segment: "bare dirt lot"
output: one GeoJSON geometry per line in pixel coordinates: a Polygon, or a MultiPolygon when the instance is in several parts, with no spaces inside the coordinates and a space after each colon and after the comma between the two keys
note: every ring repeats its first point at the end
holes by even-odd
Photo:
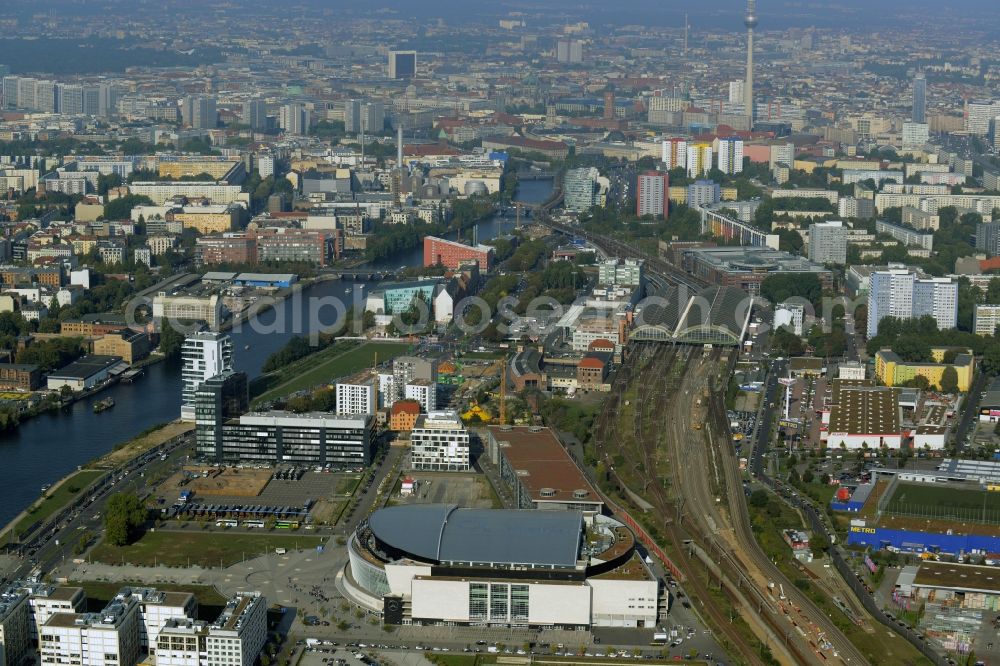
{"type": "Polygon", "coordinates": [[[190,480],[185,486],[179,484],[183,478],[183,472],[168,480],[167,487],[175,487],[179,490],[184,489],[191,490],[197,496],[257,497],[264,490],[271,478],[271,471],[267,469],[260,470],[252,469],[227,468],[223,469],[204,467],[185,467],[184,472],[201,474],[208,472],[208,477],[201,476],[190,480]]]}

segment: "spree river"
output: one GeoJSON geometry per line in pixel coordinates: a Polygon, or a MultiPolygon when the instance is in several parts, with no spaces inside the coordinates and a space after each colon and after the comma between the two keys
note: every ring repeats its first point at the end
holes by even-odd
{"type": "MultiPolygon", "coordinates": [[[[118,384],[89,398],[75,402],[69,409],[45,413],[25,421],[14,431],[0,435],[0,494],[0,526],[4,525],[39,496],[41,486],[53,483],[81,465],[108,452],[117,444],[133,437],[151,426],[176,419],[179,413],[181,384],[179,362],[161,362],[147,367],[143,375],[130,384],[118,384]],[[115,407],[99,414],[93,412],[93,403],[106,397],[115,399],[115,407]]],[[[259,315],[256,327],[246,324],[230,332],[234,342],[234,366],[252,378],[258,375],[267,357],[284,346],[291,337],[309,331],[308,306],[298,307],[294,297],[259,315]]],[[[361,298],[367,285],[341,281],[325,281],[306,288],[300,294],[303,305],[312,297],[361,298]]],[[[532,203],[544,201],[552,192],[552,180],[523,181],[518,191],[517,199],[532,203]]],[[[515,218],[492,217],[478,224],[478,240],[482,242],[511,231],[515,218]]],[[[390,268],[421,265],[422,249],[418,247],[387,259],[374,267],[390,268]]],[[[332,316],[328,309],[325,323],[330,325],[332,316]]],[[[464,232],[466,239],[473,233],[471,229],[464,232]]]]}

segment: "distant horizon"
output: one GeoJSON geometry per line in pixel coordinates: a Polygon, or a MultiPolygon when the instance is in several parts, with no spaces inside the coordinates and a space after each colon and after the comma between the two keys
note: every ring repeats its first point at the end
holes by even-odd
{"type": "MultiPolygon", "coordinates": [[[[362,7],[344,0],[293,0],[283,11],[293,11],[297,8],[335,9],[349,16],[385,12],[388,18],[392,16],[431,20],[441,18],[458,22],[491,22],[515,12],[522,12],[530,18],[547,23],[557,20],[591,22],[594,28],[638,24],[660,27],[681,26],[686,12],[694,30],[741,29],[746,0],[703,0],[697,3],[678,0],[620,0],[614,3],[561,0],[501,0],[487,8],[462,0],[424,0],[417,5],[410,0],[377,0],[362,7]]],[[[806,0],[758,0],[757,12],[761,19],[761,32],[799,27],[862,29],[911,28],[927,27],[921,18],[946,17],[957,23],[967,22],[978,31],[995,31],[1000,39],[1000,19],[996,12],[996,0],[953,0],[943,3],[932,0],[880,0],[873,11],[871,0],[835,0],[829,4],[806,0]]],[[[134,0],[49,0],[47,7],[67,14],[92,13],[97,6],[105,10],[124,5],[137,12],[170,11],[215,11],[230,4],[221,0],[165,0],[154,5],[134,0]]],[[[6,9],[9,15],[29,18],[37,14],[37,4],[28,0],[8,0],[6,9]]],[[[247,10],[264,7],[274,11],[275,6],[264,0],[236,0],[247,10]]]]}

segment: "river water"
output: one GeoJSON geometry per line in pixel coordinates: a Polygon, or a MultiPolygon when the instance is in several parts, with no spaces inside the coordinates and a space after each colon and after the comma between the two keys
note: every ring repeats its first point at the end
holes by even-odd
{"type": "MultiPolygon", "coordinates": [[[[66,410],[47,413],[25,421],[14,431],[0,435],[0,487],[4,488],[0,505],[0,526],[4,525],[39,496],[41,486],[53,483],[81,465],[109,451],[117,444],[133,437],[151,426],[178,418],[180,407],[180,365],[174,361],[152,364],[131,384],[118,384],[90,398],[78,401],[66,410]],[[106,397],[114,398],[116,407],[98,414],[93,414],[93,403],[106,397]]],[[[282,302],[258,317],[256,325],[245,324],[231,331],[234,343],[235,367],[253,377],[258,375],[267,357],[284,346],[292,336],[310,331],[308,300],[317,297],[334,297],[362,303],[366,284],[340,281],[319,282],[299,293],[299,297],[282,302]]],[[[530,203],[543,202],[552,192],[552,180],[523,181],[518,191],[517,199],[530,203]]],[[[482,242],[511,231],[515,218],[492,217],[478,224],[478,240],[482,242]]],[[[373,266],[377,268],[396,268],[402,265],[413,266],[422,264],[422,247],[397,254],[373,266]]],[[[332,309],[319,312],[319,320],[326,325],[332,324],[332,309]]],[[[463,233],[468,240],[471,229],[463,233]]]]}

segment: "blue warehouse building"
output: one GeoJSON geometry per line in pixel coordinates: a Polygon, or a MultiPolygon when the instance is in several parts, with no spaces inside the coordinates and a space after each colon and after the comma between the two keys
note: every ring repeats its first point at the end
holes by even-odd
{"type": "Polygon", "coordinates": [[[238,285],[245,286],[263,288],[287,288],[298,281],[298,276],[294,274],[266,273],[241,273],[235,277],[234,283],[238,285]]]}
{"type": "Polygon", "coordinates": [[[1000,553],[1000,537],[994,536],[967,534],[944,534],[852,525],[848,533],[848,545],[864,545],[876,549],[895,549],[902,552],[919,553],[924,552],[941,553],[953,555],[973,553],[1000,553]]]}

